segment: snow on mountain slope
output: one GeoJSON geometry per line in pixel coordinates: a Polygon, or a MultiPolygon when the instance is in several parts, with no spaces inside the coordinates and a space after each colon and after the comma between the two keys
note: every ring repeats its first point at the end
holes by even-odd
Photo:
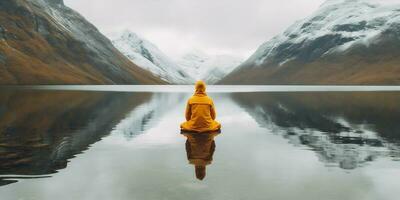
{"type": "Polygon", "coordinates": [[[176,64],[157,47],[150,42],[140,37],[136,34],[127,30],[112,39],[114,46],[118,49],[133,62],[144,69],[145,69],[164,80],[170,83],[177,84],[184,84],[193,83],[194,79],[179,66],[176,64]]]}
{"type": "Polygon", "coordinates": [[[304,59],[311,59],[322,56],[337,51],[344,51],[353,45],[360,44],[368,45],[385,30],[389,29],[393,24],[400,23],[400,4],[396,6],[375,4],[375,0],[329,0],[321,5],[320,9],[311,16],[294,24],[290,27],[282,34],[263,44],[251,58],[246,62],[253,62],[262,63],[268,59],[280,54],[278,59],[274,58],[277,64],[281,65],[300,56],[298,51],[288,52],[289,48],[295,50],[305,46],[308,42],[312,42],[318,40],[328,43],[310,54],[304,59]],[[282,51],[285,51],[285,55],[282,55],[282,51]]]}
{"type": "Polygon", "coordinates": [[[0,0],[0,84],[117,84],[161,84],[165,82],[134,64],[118,51],[104,35],[99,32],[97,28],[78,13],[64,4],[63,0],[0,0]]]}
{"type": "Polygon", "coordinates": [[[218,55],[211,58],[211,59],[204,63],[204,66],[206,66],[209,68],[202,75],[202,79],[206,82],[210,84],[214,84],[220,80],[235,69],[235,68],[241,64],[243,60],[239,58],[233,56],[225,55],[218,55]]]}
{"type": "Polygon", "coordinates": [[[209,84],[213,84],[220,80],[225,76],[234,70],[234,68],[240,65],[243,59],[234,56],[228,55],[208,55],[198,50],[195,50],[183,56],[182,58],[178,60],[178,64],[187,72],[193,76],[197,80],[202,80],[209,84]]]}
{"type": "Polygon", "coordinates": [[[379,77],[375,75],[379,71],[375,66],[387,67],[386,71],[399,71],[398,64],[398,54],[400,39],[400,2],[395,4],[379,4],[377,0],[327,0],[318,10],[309,17],[290,26],[286,31],[260,46],[258,50],[246,61],[226,78],[222,83],[235,82],[242,80],[250,83],[266,84],[329,83],[391,83],[399,78],[389,74],[379,77]]]}
{"type": "Polygon", "coordinates": [[[127,30],[116,36],[112,36],[112,40],[115,47],[119,50],[132,61],[139,66],[151,72],[155,75],[168,82],[178,84],[190,84],[195,82],[195,80],[203,80],[210,84],[214,84],[232,71],[236,67],[240,65],[242,61],[241,59],[230,55],[208,55],[198,50],[195,50],[185,55],[176,62],[171,59],[166,55],[155,45],[132,32],[127,30]]]}

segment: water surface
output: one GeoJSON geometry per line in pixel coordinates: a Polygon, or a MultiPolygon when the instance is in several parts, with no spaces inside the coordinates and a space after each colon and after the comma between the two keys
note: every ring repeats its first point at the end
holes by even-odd
{"type": "Polygon", "coordinates": [[[303,88],[296,92],[296,87],[263,91],[241,85],[241,93],[233,93],[234,87],[210,88],[217,109],[218,119],[223,125],[222,133],[211,137],[199,137],[180,134],[179,125],[184,119],[183,113],[187,97],[191,96],[187,87],[169,87],[165,90],[138,89],[134,91],[116,89],[110,92],[105,89],[80,91],[76,88],[68,90],[36,88],[27,89],[9,88],[0,90],[0,199],[60,199],[238,199],[302,199],[363,200],[376,199],[389,200],[398,199],[400,168],[400,93],[392,89],[384,91],[346,87],[344,92],[327,87],[308,90],[303,88]]]}

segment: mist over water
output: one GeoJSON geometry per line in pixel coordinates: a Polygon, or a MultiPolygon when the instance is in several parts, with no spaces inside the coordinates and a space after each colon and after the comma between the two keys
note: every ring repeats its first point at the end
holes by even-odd
{"type": "Polygon", "coordinates": [[[214,100],[218,115],[217,119],[222,125],[222,133],[210,138],[198,138],[180,134],[179,125],[184,119],[184,107],[191,92],[162,92],[136,91],[126,92],[45,90],[20,90],[10,89],[0,91],[0,199],[198,199],[384,199],[397,199],[398,178],[400,174],[400,136],[399,132],[400,106],[400,93],[394,91],[356,92],[329,92],[317,91],[289,92],[285,91],[265,92],[260,91],[233,93],[220,90],[209,94],[214,100]],[[197,172],[195,164],[203,166],[197,172]]]}

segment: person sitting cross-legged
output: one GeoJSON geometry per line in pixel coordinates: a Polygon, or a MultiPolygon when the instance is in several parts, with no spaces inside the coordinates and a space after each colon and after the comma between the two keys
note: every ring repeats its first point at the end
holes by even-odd
{"type": "Polygon", "coordinates": [[[181,130],[185,131],[200,132],[208,132],[220,130],[221,126],[219,122],[215,121],[216,117],[216,112],[215,107],[213,101],[206,93],[206,84],[202,81],[197,81],[195,85],[195,94],[189,99],[187,103],[185,115],[187,121],[181,124],[181,130]]]}

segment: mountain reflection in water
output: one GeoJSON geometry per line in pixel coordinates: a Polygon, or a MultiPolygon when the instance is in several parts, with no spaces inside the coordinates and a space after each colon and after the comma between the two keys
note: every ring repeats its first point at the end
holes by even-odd
{"type": "Polygon", "coordinates": [[[400,156],[400,150],[399,146],[400,136],[399,132],[400,128],[400,93],[365,93],[361,92],[341,93],[309,93],[255,93],[250,95],[241,93],[233,94],[232,98],[254,118],[260,126],[269,129],[285,138],[292,144],[296,146],[304,145],[316,152],[320,160],[330,166],[338,166],[344,169],[354,169],[368,162],[373,161],[379,157],[391,157],[397,161],[400,156]]]}
{"type": "Polygon", "coordinates": [[[123,93],[89,92],[29,91],[9,91],[0,93],[1,116],[0,125],[0,186],[16,182],[16,179],[39,178],[49,176],[42,176],[54,173],[61,169],[66,168],[70,159],[86,150],[94,143],[113,132],[123,131],[127,138],[131,138],[135,134],[143,133],[146,129],[146,124],[154,124],[154,115],[160,116],[166,109],[160,109],[161,105],[176,103],[176,97],[172,100],[167,101],[164,96],[150,93],[123,93]]]}
{"type": "MultiPolygon", "coordinates": [[[[370,163],[376,162],[381,158],[389,159],[391,163],[400,159],[400,122],[400,93],[378,92],[335,92],[269,93],[232,93],[210,94],[214,99],[224,133],[218,142],[219,148],[216,154],[220,157],[215,157],[215,134],[200,136],[186,134],[184,139],[178,132],[180,123],[183,119],[185,100],[191,94],[183,93],[149,93],[133,92],[129,93],[105,92],[7,90],[0,93],[0,185],[9,185],[23,179],[48,178],[63,169],[70,169],[69,162],[77,162],[79,166],[66,175],[57,177],[64,181],[75,174],[88,174],[80,167],[92,168],[122,179],[128,174],[132,174],[153,184],[155,180],[165,183],[164,192],[169,191],[171,183],[190,176],[186,172],[193,174],[204,183],[208,181],[221,185],[212,178],[236,178],[231,174],[236,174],[240,180],[254,181],[262,185],[266,179],[259,179],[264,175],[272,176],[269,172],[252,170],[250,166],[266,167],[262,161],[271,152],[281,152],[280,156],[289,158],[289,162],[295,162],[294,155],[282,154],[282,149],[292,148],[300,151],[295,155],[308,156],[303,150],[318,158],[315,162],[344,171],[360,169],[370,163]],[[97,156],[102,156],[99,166],[86,165],[74,157],[83,152],[89,156],[84,159],[92,159],[97,156]],[[100,145],[105,151],[84,152],[99,145],[101,139],[105,144],[100,145]],[[284,139],[283,145],[275,138],[284,139]],[[263,137],[269,133],[274,133],[269,137],[263,137]],[[159,180],[158,174],[165,178],[159,180]],[[114,167],[106,168],[109,163],[114,167]],[[242,122],[242,117],[248,121],[242,122]]],[[[141,191],[149,186],[141,183],[134,186],[141,191]]],[[[11,196],[16,185],[7,191],[11,196]]],[[[268,162],[275,171],[283,168],[274,168],[273,163],[268,162]]],[[[268,157],[269,162],[276,158],[268,157]]],[[[29,185],[29,182],[20,181],[29,185]]],[[[233,182],[226,184],[232,186],[233,182]]],[[[323,171],[319,174],[327,174],[323,171]]]]}

